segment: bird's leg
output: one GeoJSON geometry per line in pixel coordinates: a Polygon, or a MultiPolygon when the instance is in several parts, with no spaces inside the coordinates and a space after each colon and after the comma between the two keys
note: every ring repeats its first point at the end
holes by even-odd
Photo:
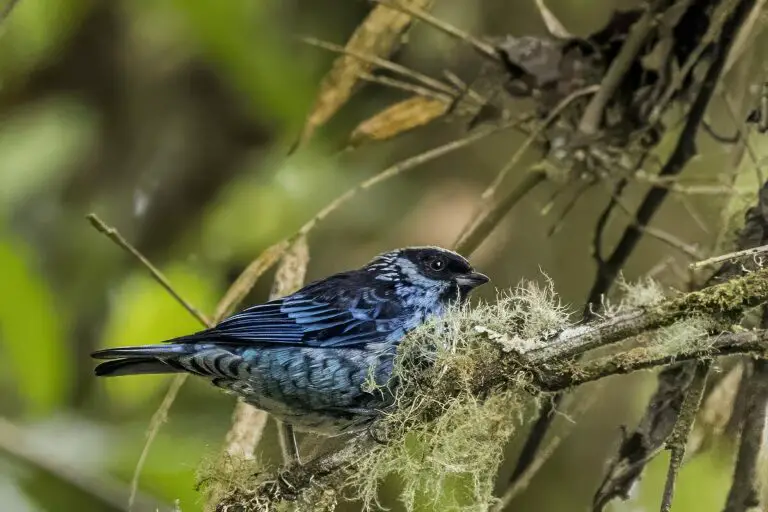
{"type": "Polygon", "coordinates": [[[298,444],[296,438],[294,429],[292,425],[287,423],[280,423],[280,428],[278,429],[280,444],[282,451],[284,463],[288,465],[294,462],[299,465],[302,465],[298,444]]]}

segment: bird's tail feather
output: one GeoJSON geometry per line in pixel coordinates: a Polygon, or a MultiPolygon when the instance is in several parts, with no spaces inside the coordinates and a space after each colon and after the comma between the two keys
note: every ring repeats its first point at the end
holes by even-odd
{"type": "Polygon", "coordinates": [[[150,358],[167,358],[189,353],[194,352],[195,348],[189,345],[172,343],[160,345],[160,344],[112,348],[100,350],[92,353],[91,357],[98,359],[112,359],[141,357],[150,358]]]}
{"type": "Polygon", "coordinates": [[[98,365],[95,369],[96,376],[118,376],[144,374],[154,374],[177,373],[185,370],[174,363],[177,357],[195,351],[193,346],[181,344],[168,344],[166,345],[150,345],[104,349],[93,353],[92,357],[99,359],[105,359],[110,360],[98,365]]]}
{"type": "Polygon", "coordinates": [[[181,368],[174,367],[156,358],[145,358],[138,357],[134,358],[126,358],[107,361],[96,366],[95,371],[96,376],[107,377],[131,375],[162,374],[183,372],[181,368]]]}

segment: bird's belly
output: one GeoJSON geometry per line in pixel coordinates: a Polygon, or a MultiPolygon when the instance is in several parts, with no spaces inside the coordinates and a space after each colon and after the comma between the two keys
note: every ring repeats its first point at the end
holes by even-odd
{"type": "Polygon", "coordinates": [[[373,420],[379,411],[392,403],[391,392],[386,388],[392,372],[395,347],[390,346],[383,350],[373,351],[369,349],[331,348],[272,347],[243,353],[243,359],[249,363],[238,380],[214,381],[216,385],[229,390],[240,396],[244,401],[270,413],[280,420],[293,425],[299,430],[333,434],[352,431],[363,427],[373,420]]]}

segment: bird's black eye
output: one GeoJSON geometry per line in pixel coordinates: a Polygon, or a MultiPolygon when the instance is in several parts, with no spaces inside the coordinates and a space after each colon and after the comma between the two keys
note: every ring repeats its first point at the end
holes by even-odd
{"type": "Polygon", "coordinates": [[[435,271],[440,271],[444,269],[446,265],[444,260],[441,258],[436,258],[432,260],[429,263],[430,268],[435,271]]]}

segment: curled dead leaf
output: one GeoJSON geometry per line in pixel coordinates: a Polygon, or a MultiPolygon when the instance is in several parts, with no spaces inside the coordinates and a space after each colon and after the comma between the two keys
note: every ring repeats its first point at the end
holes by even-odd
{"type": "Polygon", "coordinates": [[[392,105],[359,124],[351,134],[349,144],[353,147],[365,142],[386,140],[417,127],[426,125],[447,113],[450,107],[449,101],[416,95],[392,105]]]}

